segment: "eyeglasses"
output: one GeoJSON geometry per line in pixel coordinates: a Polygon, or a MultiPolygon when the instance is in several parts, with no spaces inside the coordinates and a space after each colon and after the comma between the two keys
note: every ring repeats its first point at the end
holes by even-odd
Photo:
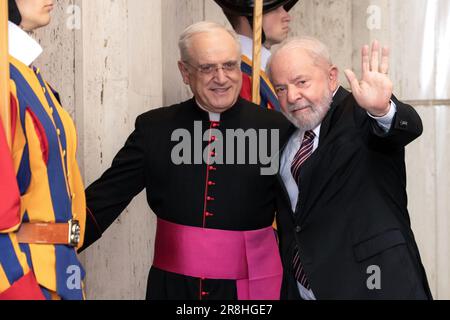
{"type": "Polygon", "coordinates": [[[188,65],[197,71],[205,75],[212,76],[210,75],[215,75],[218,70],[221,69],[226,73],[233,72],[237,71],[240,67],[240,62],[236,61],[229,61],[222,64],[203,64],[196,67],[186,61],[182,62],[188,65]]]}

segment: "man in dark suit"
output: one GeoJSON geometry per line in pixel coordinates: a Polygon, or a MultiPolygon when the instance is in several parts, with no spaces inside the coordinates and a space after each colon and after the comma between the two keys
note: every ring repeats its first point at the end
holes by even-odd
{"type": "Polygon", "coordinates": [[[269,64],[269,72],[284,113],[297,129],[285,147],[281,158],[278,225],[280,234],[280,249],[285,272],[283,282],[282,299],[432,299],[428,283],[411,227],[407,206],[405,160],[405,146],[422,134],[421,119],[413,108],[398,101],[392,95],[392,83],[388,76],[389,52],[387,48],[382,48],[381,61],[379,44],[375,41],[371,49],[366,45],[362,51],[362,80],[358,80],[351,70],[344,71],[352,89],[352,95],[338,85],[338,70],[332,63],[326,46],[312,37],[289,40],[275,52],[269,64]]]}

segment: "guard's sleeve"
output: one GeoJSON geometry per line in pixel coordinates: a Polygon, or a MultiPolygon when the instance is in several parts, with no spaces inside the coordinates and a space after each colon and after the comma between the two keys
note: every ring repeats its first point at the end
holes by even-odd
{"type": "MultiPolygon", "coordinates": [[[[5,132],[2,122],[0,120],[0,195],[1,199],[0,204],[0,300],[41,300],[45,299],[33,272],[29,266],[25,255],[21,250],[14,232],[19,228],[21,222],[20,209],[20,194],[16,178],[12,155],[7,143],[5,132]]],[[[14,132],[17,108],[16,101],[12,95],[11,103],[12,119],[12,131],[14,132]]]]}
{"type": "Polygon", "coordinates": [[[20,224],[20,196],[14,169],[12,156],[6,140],[5,132],[2,124],[0,121],[0,195],[1,199],[0,204],[0,233],[8,233],[17,229],[20,224]]]}
{"type": "Polygon", "coordinates": [[[244,99],[248,101],[252,102],[252,84],[251,77],[248,75],[244,73],[242,73],[242,86],[240,96],[244,99]]]}
{"type": "Polygon", "coordinates": [[[148,126],[143,119],[141,115],[136,121],[135,131],[128,138],[124,146],[115,157],[111,166],[100,178],[89,186],[86,190],[86,194],[87,210],[85,235],[83,247],[77,252],[81,252],[102,236],[102,233],[115,221],[135,196],[141,192],[145,186],[145,182],[146,150],[145,152],[146,141],[144,131],[148,126]]]}

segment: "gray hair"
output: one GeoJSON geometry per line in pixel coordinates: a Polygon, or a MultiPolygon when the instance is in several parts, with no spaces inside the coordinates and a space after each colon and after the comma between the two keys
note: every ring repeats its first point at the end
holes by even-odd
{"type": "Polygon", "coordinates": [[[189,49],[191,45],[191,40],[195,35],[203,33],[209,33],[211,34],[218,30],[222,30],[228,32],[235,42],[239,51],[239,57],[241,53],[241,45],[238,36],[235,31],[228,28],[224,26],[214,22],[205,21],[201,21],[193,24],[188,27],[184,30],[180,36],[178,44],[182,61],[189,61],[190,57],[189,53],[189,49]]]}
{"type": "Polygon", "coordinates": [[[271,56],[267,64],[266,72],[271,80],[271,63],[276,55],[281,51],[287,50],[298,49],[302,49],[306,51],[311,57],[316,65],[320,65],[324,63],[328,66],[332,66],[332,61],[328,47],[324,43],[317,39],[312,37],[308,37],[300,37],[292,38],[287,40],[277,47],[271,56]]]}

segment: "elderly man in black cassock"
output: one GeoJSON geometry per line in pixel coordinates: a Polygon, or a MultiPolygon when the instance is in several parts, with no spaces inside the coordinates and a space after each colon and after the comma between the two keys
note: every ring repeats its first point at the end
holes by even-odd
{"type": "Polygon", "coordinates": [[[93,243],[117,218],[135,196],[145,188],[149,205],[158,218],[154,257],[148,280],[147,299],[272,299],[279,299],[282,276],[282,267],[275,235],[271,227],[275,212],[275,193],[278,151],[288,133],[289,123],[281,113],[261,108],[239,97],[242,81],[240,66],[240,44],[234,32],[214,23],[201,22],[188,27],[182,34],[179,42],[181,58],[178,64],[184,82],[191,87],[194,97],[179,104],[150,111],[137,118],[134,131],[114,159],[111,167],[87,189],[87,204],[90,211],[85,240],[85,248],[93,243]],[[246,143],[240,145],[232,143],[240,139],[246,143]],[[271,157],[271,163],[264,161],[271,157]],[[193,148],[183,148],[186,144],[193,148]],[[258,141],[252,140],[256,136],[258,141]]]}

